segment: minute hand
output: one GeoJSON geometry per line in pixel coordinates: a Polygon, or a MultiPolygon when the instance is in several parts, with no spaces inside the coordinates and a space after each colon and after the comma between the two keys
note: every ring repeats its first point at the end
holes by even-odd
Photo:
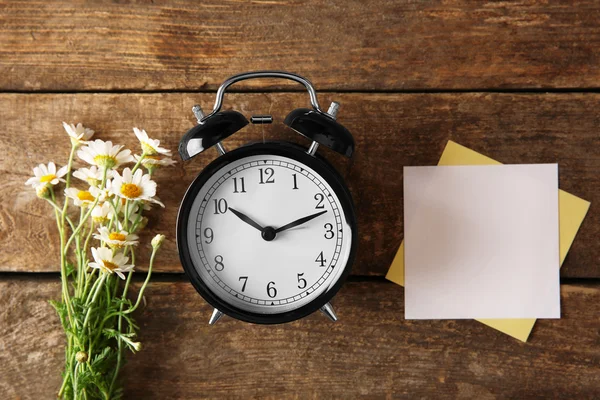
{"type": "Polygon", "coordinates": [[[327,210],[325,210],[299,219],[285,225],[275,230],[275,233],[278,233],[287,230],[305,223],[327,212],[327,210]]]}

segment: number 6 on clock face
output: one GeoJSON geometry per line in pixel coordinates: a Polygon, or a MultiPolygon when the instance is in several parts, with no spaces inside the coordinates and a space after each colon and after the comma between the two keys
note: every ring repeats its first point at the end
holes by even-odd
{"type": "Polygon", "coordinates": [[[350,196],[338,175],[323,162],[294,147],[271,144],[257,144],[238,149],[224,155],[207,167],[190,188],[183,201],[178,222],[179,247],[183,265],[195,286],[212,305],[240,319],[252,322],[270,323],[285,322],[305,316],[319,308],[333,296],[348,273],[354,253],[356,233],[354,213],[350,196]]]}

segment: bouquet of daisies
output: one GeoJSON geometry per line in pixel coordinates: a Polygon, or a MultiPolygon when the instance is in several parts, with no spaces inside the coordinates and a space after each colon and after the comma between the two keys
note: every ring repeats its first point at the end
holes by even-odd
{"type": "Polygon", "coordinates": [[[174,165],[170,151],[160,146],[160,141],[151,139],[144,130],[133,129],[141,145],[141,155],[132,155],[131,151],[109,141],[91,140],[95,131],[82,126],[62,123],[72,143],[67,166],[59,168],[52,162],[34,167],[34,176],[26,182],[35,189],[38,197],[48,202],[54,210],[60,243],[60,265],[62,293],[61,301],[51,301],[59,316],[66,335],[65,364],[62,384],[57,397],[67,399],[114,399],[122,396],[118,376],[123,364],[124,350],[139,351],[142,346],[136,339],[138,329],[131,315],[140,305],[151,274],[156,253],[164,240],[164,235],[156,235],[151,242],[152,250],[149,260],[147,277],[133,300],[127,296],[135,266],[136,247],[140,244],[138,234],[146,225],[148,220],[144,213],[155,205],[164,206],[156,196],[156,183],[151,178],[158,168],[174,165]],[[75,156],[89,165],[73,171],[75,156]]]}

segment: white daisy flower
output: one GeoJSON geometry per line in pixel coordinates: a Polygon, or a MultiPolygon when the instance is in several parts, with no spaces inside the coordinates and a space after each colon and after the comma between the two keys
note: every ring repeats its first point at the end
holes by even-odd
{"type": "Polygon", "coordinates": [[[108,202],[104,202],[103,204],[95,206],[91,213],[92,220],[96,223],[100,224],[104,224],[109,222],[112,217],[112,206],[108,202]]]}
{"type": "Polygon", "coordinates": [[[74,205],[81,207],[85,207],[90,206],[96,201],[96,197],[89,191],[82,190],[75,188],[69,188],[65,190],[65,196],[73,200],[74,205]]]}
{"type": "Polygon", "coordinates": [[[111,232],[107,227],[103,226],[98,229],[99,234],[94,234],[94,238],[102,241],[106,244],[112,248],[120,249],[126,246],[138,245],[138,236],[134,234],[131,234],[124,230],[116,230],[111,232]]]}
{"type": "Polygon", "coordinates": [[[122,164],[128,163],[133,161],[130,150],[121,150],[125,146],[119,145],[113,145],[111,141],[103,141],[98,139],[94,141],[87,142],[87,146],[80,149],[77,153],[78,157],[90,164],[109,169],[117,168],[122,164]]]}
{"type": "Polygon", "coordinates": [[[55,185],[61,182],[65,182],[65,180],[61,178],[66,175],[67,171],[67,166],[62,167],[57,172],[56,165],[51,161],[47,166],[43,164],[40,164],[36,167],[33,170],[35,176],[28,179],[26,182],[27,185],[31,185],[33,188],[37,188],[38,186],[49,185],[47,184],[55,185]]]}
{"type": "Polygon", "coordinates": [[[71,140],[72,146],[77,146],[83,142],[90,140],[94,134],[94,131],[88,128],[83,127],[82,123],[78,123],[76,126],[73,124],[68,124],[65,122],[63,122],[63,126],[65,130],[68,134],[71,140]]]}
{"type": "Polygon", "coordinates": [[[138,139],[145,154],[149,155],[153,155],[162,154],[169,156],[171,155],[171,151],[167,149],[160,147],[160,142],[161,141],[149,138],[145,130],[141,130],[137,128],[133,128],[135,134],[138,139]]]}
{"type": "Polygon", "coordinates": [[[168,157],[162,157],[159,155],[147,155],[143,158],[139,155],[134,155],[135,162],[140,162],[140,158],[143,166],[151,173],[157,168],[165,166],[172,166],[176,164],[176,161],[168,157]]]}
{"type": "Polygon", "coordinates": [[[116,173],[112,181],[111,187],[111,191],[121,198],[137,201],[147,201],[156,203],[164,207],[164,205],[158,200],[154,198],[156,191],[156,183],[150,179],[150,175],[144,174],[142,170],[137,170],[133,175],[131,169],[125,168],[122,176],[116,173]]]}
{"type": "Polygon", "coordinates": [[[116,273],[121,279],[125,279],[123,272],[128,272],[133,271],[134,265],[128,264],[129,258],[123,255],[123,253],[119,252],[113,255],[113,251],[106,247],[101,247],[99,248],[91,248],[94,261],[89,263],[90,267],[99,269],[104,272],[111,274],[116,273]]]}
{"type": "MultiPolygon", "coordinates": [[[[88,183],[91,186],[97,186],[101,184],[103,177],[103,170],[94,165],[89,168],[81,168],[73,172],[73,176],[88,183]]],[[[107,172],[107,179],[110,179],[112,176],[112,169],[107,172]]]]}

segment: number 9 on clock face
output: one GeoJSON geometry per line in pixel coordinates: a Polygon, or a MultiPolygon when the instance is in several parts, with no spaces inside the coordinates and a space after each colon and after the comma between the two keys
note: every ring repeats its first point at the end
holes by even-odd
{"type": "Polygon", "coordinates": [[[240,148],[224,155],[207,167],[191,186],[183,201],[178,221],[178,243],[183,266],[196,288],[211,305],[239,319],[259,323],[276,323],[290,321],[307,315],[323,306],[336,292],[349,272],[354,254],[356,233],[354,212],[349,192],[336,172],[324,162],[293,146],[257,144],[240,148]]]}

